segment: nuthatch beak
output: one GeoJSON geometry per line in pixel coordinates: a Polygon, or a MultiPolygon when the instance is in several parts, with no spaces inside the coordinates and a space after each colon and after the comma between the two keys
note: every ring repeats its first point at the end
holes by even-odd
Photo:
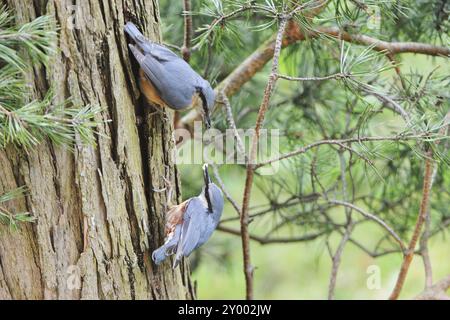
{"type": "Polygon", "coordinates": [[[178,265],[182,258],[190,255],[192,251],[199,247],[209,239],[219,223],[223,211],[224,201],[222,191],[211,181],[208,170],[208,164],[203,165],[203,174],[205,186],[199,196],[191,198],[172,208],[166,213],[166,239],[164,244],[152,253],[152,259],[157,264],[161,263],[170,255],[175,254],[174,268],[178,265]]]}
{"type": "Polygon", "coordinates": [[[203,172],[205,187],[205,192],[204,192],[207,203],[208,210],[211,214],[213,212],[211,200],[209,196],[209,186],[211,182],[211,180],[209,176],[208,168],[208,164],[205,163],[203,166],[203,172]]]}

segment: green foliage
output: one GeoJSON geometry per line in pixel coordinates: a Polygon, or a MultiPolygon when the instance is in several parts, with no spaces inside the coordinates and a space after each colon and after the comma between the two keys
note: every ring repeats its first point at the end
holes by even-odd
{"type": "Polygon", "coordinates": [[[4,223],[8,224],[11,228],[15,229],[19,226],[17,224],[20,222],[32,222],[36,219],[28,212],[12,213],[2,205],[5,203],[11,201],[20,197],[24,196],[26,191],[24,187],[22,187],[13,190],[0,196],[0,223],[4,223]]]}
{"type": "Polygon", "coordinates": [[[8,144],[12,144],[29,149],[47,137],[53,142],[59,145],[64,145],[70,148],[77,133],[86,142],[93,143],[92,130],[95,126],[94,116],[99,113],[100,108],[89,106],[84,107],[74,106],[69,99],[61,103],[55,103],[53,90],[49,90],[42,100],[32,100],[31,90],[26,90],[27,86],[26,73],[40,64],[47,65],[55,51],[57,36],[52,18],[48,16],[41,16],[29,23],[19,26],[13,25],[13,16],[4,8],[0,8],[0,67],[0,136],[0,149],[8,144]]]}
{"type": "MultiPolygon", "coordinates": [[[[404,39],[414,39],[414,41],[423,41],[428,42],[432,41],[436,43],[448,44],[450,33],[450,21],[449,17],[450,7],[450,3],[445,0],[435,0],[431,1],[425,0],[403,0],[402,3],[405,10],[405,14],[397,14],[398,18],[385,26],[385,31],[391,34],[392,37],[404,39]]],[[[397,8],[394,12],[399,11],[397,8]]]]}
{"type": "MultiPolygon", "coordinates": [[[[276,175],[256,177],[258,192],[251,214],[256,215],[252,224],[259,235],[270,234],[299,234],[326,231],[326,239],[341,231],[343,208],[329,205],[326,198],[342,198],[342,181],[338,153],[343,151],[347,168],[345,175],[351,202],[380,217],[406,240],[416,220],[423,181],[423,160],[430,147],[438,167],[432,195],[432,232],[437,231],[441,222],[449,219],[448,202],[450,201],[448,171],[449,158],[448,139],[441,134],[444,116],[449,110],[449,70],[446,59],[416,56],[411,60],[393,62],[387,58],[386,53],[375,51],[374,47],[345,43],[317,31],[319,26],[337,27],[344,31],[361,34],[387,41],[421,41],[436,45],[448,43],[448,4],[442,0],[426,1],[380,1],[334,0],[312,21],[301,9],[295,17],[302,30],[315,30],[318,36],[283,48],[280,61],[280,73],[296,77],[320,77],[340,73],[341,77],[324,81],[278,81],[263,127],[281,129],[280,154],[287,153],[319,140],[367,136],[422,135],[418,139],[406,141],[388,141],[351,143],[352,152],[338,145],[325,145],[281,162],[280,170],[276,175]],[[394,68],[402,70],[399,75],[394,68]]],[[[191,63],[196,70],[217,70],[215,77],[217,84],[276,32],[280,15],[292,9],[293,1],[215,1],[192,2],[195,39],[191,63]]],[[[231,98],[232,110],[239,129],[253,127],[270,68],[266,67],[243,86],[237,95],[231,98]]],[[[162,21],[171,27],[164,34],[165,41],[182,46],[183,22],[180,17],[182,6],[171,1],[161,1],[162,21]]],[[[396,248],[396,244],[388,237],[382,236],[373,250],[377,253],[396,248]]],[[[224,111],[214,113],[215,126],[221,130],[227,129],[224,111]]],[[[199,189],[191,175],[183,181],[187,193],[199,189]]],[[[223,176],[245,169],[222,167],[223,176]]],[[[231,185],[230,190],[243,186],[231,185]]],[[[304,5],[309,1],[297,1],[304,5]]]]}
{"type": "MultiPolygon", "coordinates": [[[[41,16],[30,22],[22,25],[15,25],[14,16],[4,7],[0,7],[0,148],[5,148],[8,144],[28,152],[46,138],[55,144],[71,149],[77,137],[85,143],[94,144],[95,140],[93,134],[97,123],[94,118],[102,110],[97,106],[75,106],[70,99],[59,103],[55,103],[55,96],[51,87],[42,99],[34,99],[28,83],[30,72],[41,65],[48,67],[52,57],[56,52],[57,31],[53,18],[49,16],[41,16]]],[[[12,214],[3,207],[0,207],[0,221],[7,222],[13,227],[17,222],[30,221],[34,220],[26,213],[12,214]]],[[[20,188],[12,191],[0,197],[0,203],[9,201],[24,194],[24,189],[20,188]]]]}
{"type": "Polygon", "coordinates": [[[86,106],[82,108],[70,107],[66,107],[69,101],[59,105],[52,104],[53,94],[52,90],[49,90],[43,100],[36,100],[14,109],[5,103],[0,119],[5,121],[0,121],[0,147],[4,147],[8,144],[12,144],[29,149],[38,144],[44,139],[48,138],[57,145],[61,145],[71,149],[76,135],[80,136],[82,140],[88,143],[94,143],[92,131],[97,124],[92,120],[95,114],[101,112],[99,107],[86,106]]]}
{"type": "Polygon", "coordinates": [[[52,26],[52,17],[48,16],[41,16],[30,22],[19,26],[14,25],[14,16],[3,6],[0,10],[0,61],[3,61],[25,73],[29,63],[24,60],[23,54],[20,50],[26,50],[32,63],[42,64],[46,65],[54,52],[55,54],[55,42],[57,35],[56,31],[52,26]]]}

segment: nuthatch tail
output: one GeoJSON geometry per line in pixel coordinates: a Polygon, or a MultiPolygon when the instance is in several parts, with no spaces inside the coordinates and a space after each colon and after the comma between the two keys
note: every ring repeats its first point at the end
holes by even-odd
{"type": "Polygon", "coordinates": [[[136,45],[129,44],[130,49],[140,66],[140,88],[150,103],[162,106],[167,106],[177,111],[185,109],[192,106],[200,108],[200,112],[203,116],[206,126],[210,128],[210,115],[215,102],[215,94],[210,84],[191,68],[189,64],[166,47],[146,39],[133,23],[129,22],[125,25],[125,31],[136,45]]]}
{"type": "Polygon", "coordinates": [[[175,254],[175,260],[173,264],[173,269],[177,266],[183,256],[187,257],[194,250],[202,245],[209,239],[219,223],[222,214],[224,203],[222,192],[211,180],[208,173],[208,167],[206,163],[203,167],[203,172],[205,185],[199,196],[191,198],[172,208],[167,212],[166,231],[166,242],[152,253],[152,259],[157,264],[161,263],[170,255],[175,254]]]}

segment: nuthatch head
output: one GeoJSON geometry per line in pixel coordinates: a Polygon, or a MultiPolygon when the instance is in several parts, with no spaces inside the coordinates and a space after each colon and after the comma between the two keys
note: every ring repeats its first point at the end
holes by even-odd
{"type": "Polygon", "coordinates": [[[205,184],[199,196],[191,198],[169,210],[166,216],[166,239],[164,244],[152,253],[152,259],[157,264],[162,263],[168,255],[176,254],[173,268],[175,268],[183,257],[189,256],[191,252],[203,244],[209,239],[219,223],[222,214],[224,203],[222,192],[211,180],[208,171],[208,164],[203,165],[203,174],[205,184]]]}
{"type": "Polygon", "coordinates": [[[205,198],[207,206],[209,213],[222,212],[224,203],[223,196],[221,191],[211,180],[208,170],[208,164],[204,164],[203,167],[204,186],[200,195],[205,198]]]}
{"type": "Polygon", "coordinates": [[[211,126],[210,115],[215,103],[215,94],[209,82],[204,79],[192,69],[190,65],[166,47],[146,39],[133,23],[129,22],[125,25],[125,31],[136,45],[130,44],[129,46],[140,67],[140,77],[139,81],[141,90],[150,103],[162,106],[167,106],[172,109],[179,111],[193,106],[199,108],[207,127],[211,126]]]}

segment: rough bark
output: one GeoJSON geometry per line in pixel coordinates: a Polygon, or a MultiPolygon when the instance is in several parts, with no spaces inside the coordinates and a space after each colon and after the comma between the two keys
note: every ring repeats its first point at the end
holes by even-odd
{"type": "Polygon", "coordinates": [[[60,29],[58,44],[59,52],[48,70],[36,69],[30,76],[30,85],[35,88],[36,97],[42,95],[50,86],[54,86],[59,101],[72,96],[75,103],[100,105],[105,109],[97,120],[104,122],[98,126],[97,147],[87,146],[77,142],[74,153],[46,142],[29,152],[12,148],[0,151],[0,193],[25,184],[29,191],[25,198],[16,200],[8,204],[9,209],[32,212],[37,219],[35,223],[21,225],[20,231],[13,231],[7,226],[0,226],[0,299],[144,299],[193,298],[193,292],[186,264],[172,272],[169,261],[158,267],[152,264],[150,254],[163,240],[164,213],[167,193],[154,191],[165,187],[164,178],[169,179],[174,187],[174,201],[180,200],[179,184],[172,154],[174,147],[171,111],[155,112],[140,99],[134,77],[135,67],[129,56],[122,25],[130,19],[140,26],[149,38],[160,41],[158,5],[156,1],[132,0],[73,1],[67,0],[7,0],[19,21],[27,21],[46,13],[53,14],[60,29]],[[69,28],[76,12],[76,29],[69,28]],[[136,120],[138,116],[142,119],[138,125],[136,120]],[[79,273],[80,286],[76,287],[79,273]]]}

